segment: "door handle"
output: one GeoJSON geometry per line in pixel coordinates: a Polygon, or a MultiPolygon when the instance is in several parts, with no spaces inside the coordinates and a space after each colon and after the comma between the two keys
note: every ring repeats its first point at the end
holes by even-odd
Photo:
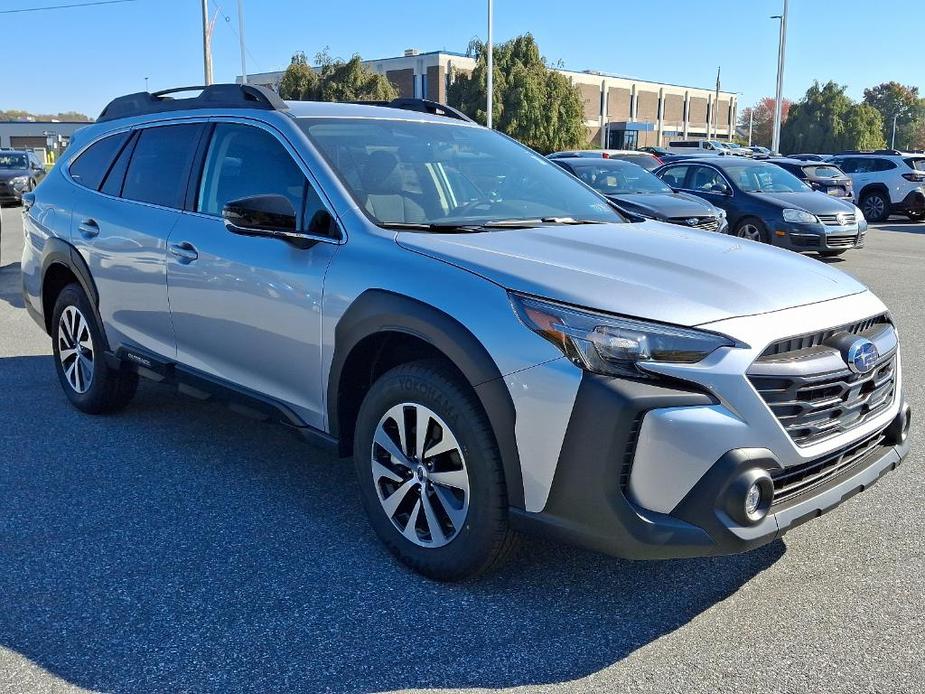
{"type": "Polygon", "coordinates": [[[97,222],[92,219],[84,219],[78,226],[78,231],[83,237],[88,239],[96,237],[101,232],[97,222]]]}
{"type": "Polygon", "coordinates": [[[189,263],[198,259],[198,252],[194,246],[188,242],[182,242],[178,243],[168,243],[168,251],[182,263],[189,263]]]}

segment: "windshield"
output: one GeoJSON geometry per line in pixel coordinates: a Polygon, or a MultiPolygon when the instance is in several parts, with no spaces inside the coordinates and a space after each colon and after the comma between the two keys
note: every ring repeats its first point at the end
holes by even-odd
{"type": "Polygon", "coordinates": [[[625,221],[602,197],[585,187],[553,163],[504,136],[484,128],[445,123],[361,118],[316,119],[303,117],[298,124],[317,146],[360,207],[379,225],[447,226],[457,224],[536,222],[542,223],[607,222],[625,221]]]}
{"type": "Polygon", "coordinates": [[[811,189],[792,174],[773,164],[756,164],[752,165],[732,166],[726,169],[726,173],[732,178],[741,190],[752,193],[771,193],[804,192],[811,189]]]}
{"type": "Polygon", "coordinates": [[[674,192],[665,183],[652,174],[635,164],[610,160],[606,163],[590,164],[573,164],[572,166],[579,178],[604,195],[666,193],[674,192]]]}
{"type": "Polygon", "coordinates": [[[25,169],[27,166],[26,154],[14,153],[0,153],[0,168],[5,169],[25,169]]]}

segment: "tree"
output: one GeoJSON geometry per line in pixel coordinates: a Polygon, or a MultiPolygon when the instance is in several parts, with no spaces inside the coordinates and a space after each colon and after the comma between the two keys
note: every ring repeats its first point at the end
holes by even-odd
{"type": "Polygon", "coordinates": [[[54,114],[37,114],[18,109],[13,109],[9,110],[0,110],[0,120],[17,121],[58,121],[81,122],[89,122],[90,118],[85,114],[73,111],[61,112],[54,114]]]}
{"type": "Polygon", "coordinates": [[[817,81],[808,89],[803,99],[791,106],[788,119],[781,132],[781,150],[786,153],[803,152],[829,153],[850,149],[872,149],[884,146],[882,118],[877,110],[867,104],[857,104],[846,95],[847,87],[831,81],[822,86],[817,81]]]}
{"type": "Polygon", "coordinates": [[[310,67],[304,53],[300,52],[293,55],[291,63],[287,68],[279,84],[279,94],[283,99],[326,101],[357,101],[380,100],[387,101],[398,97],[398,91],[385,76],[375,73],[364,65],[359,55],[355,55],[347,62],[333,58],[324,50],[316,55],[316,68],[310,67]]]}
{"type": "Polygon", "coordinates": [[[919,98],[918,87],[903,85],[892,80],[864,90],[864,102],[877,110],[881,115],[883,122],[883,138],[888,143],[892,143],[894,116],[896,120],[896,133],[895,146],[900,149],[908,149],[916,146],[916,136],[925,121],[925,100],[919,98]]]}
{"type": "MultiPolygon", "coordinates": [[[[584,147],[588,140],[588,132],[584,125],[583,104],[579,90],[561,73],[549,68],[532,35],[527,33],[496,46],[494,50],[493,99],[493,124],[496,128],[541,153],[584,147]]],[[[477,39],[469,45],[469,54],[476,57],[476,65],[471,74],[456,75],[455,80],[448,88],[448,102],[482,124],[486,124],[487,78],[487,47],[477,39]]]]}
{"type": "Polygon", "coordinates": [[[312,99],[317,90],[319,78],[315,71],[309,66],[304,52],[297,52],[292,57],[291,62],[280,81],[278,88],[279,95],[284,99],[295,100],[308,100],[312,99]]]}
{"type": "MultiPolygon", "coordinates": [[[[776,100],[772,97],[763,97],[755,106],[745,108],[740,116],[739,127],[747,132],[749,128],[751,116],[754,115],[751,121],[752,129],[752,144],[771,148],[774,116],[776,100]]],[[[785,98],[782,102],[782,125],[787,120],[792,101],[785,98]]]]}

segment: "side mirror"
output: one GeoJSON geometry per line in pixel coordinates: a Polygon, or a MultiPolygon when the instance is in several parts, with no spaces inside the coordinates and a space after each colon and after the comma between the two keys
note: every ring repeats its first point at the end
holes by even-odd
{"type": "Polygon", "coordinates": [[[275,238],[283,240],[301,249],[310,247],[315,242],[310,238],[297,231],[297,215],[289,199],[281,195],[269,194],[246,197],[227,202],[222,211],[222,216],[229,231],[242,235],[275,238]]]}

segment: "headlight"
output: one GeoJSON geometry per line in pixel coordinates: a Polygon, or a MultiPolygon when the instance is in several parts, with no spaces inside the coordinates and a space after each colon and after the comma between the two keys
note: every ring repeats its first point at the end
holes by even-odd
{"type": "Polygon", "coordinates": [[[641,363],[649,362],[697,363],[721,347],[733,347],[737,344],[731,339],[722,335],[668,325],[590,312],[510,292],[512,304],[520,320],[529,328],[555,345],[576,365],[585,370],[605,375],[650,378],[655,377],[638,367],[641,363]]]}
{"type": "Polygon", "coordinates": [[[803,210],[793,209],[783,209],[783,219],[788,222],[795,223],[819,223],[817,217],[803,210]]]}
{"type": "Polygon", "coordinates": [[[8,180],[9,185],[14,188],[24,188],[28,183],[28,177],[24,176],[18,176],[12,178],[8,180]]]}

